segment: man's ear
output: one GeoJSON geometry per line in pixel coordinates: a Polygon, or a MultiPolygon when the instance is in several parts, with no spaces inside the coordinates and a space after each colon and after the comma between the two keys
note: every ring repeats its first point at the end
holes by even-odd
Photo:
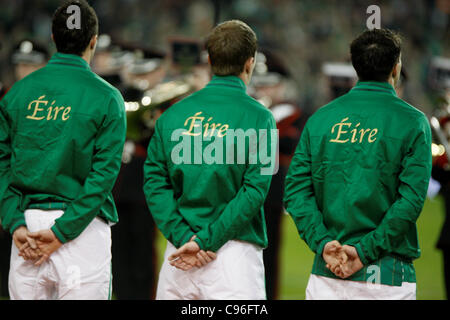
{"type": "Polygon", "coordinates": [[[250,57],[246,62],[244,66],[244,71],[248,74],[250,74],[252,71],[254,65],[255,59],[254,57],[250,57]]]}
{"type": "Polygon", "coordinates": [[[95,35],[91,38],[90,43],[89,45],[91,50],[94,50],[96,46],[98,37],[98,35],[95,35]]]}
{"type": "Polygon", "coordinates": [[[392,78],[397,79],[399,77],[401,70],[401,64],[400,59],[394,66],[392,72],[392,78]]]}

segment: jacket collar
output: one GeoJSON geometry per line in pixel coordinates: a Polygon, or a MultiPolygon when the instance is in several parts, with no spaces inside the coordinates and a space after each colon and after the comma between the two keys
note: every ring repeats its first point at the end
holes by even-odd
{"type": "Polygon", "coordinates": [[[246,86],[245,84],[239,77],[235,76],[219,76],[215,75],[211,78],[213,79],[208,83],[207,87],[224,86],[239,89],[245,92],[246,90],[246,86]]]}
{"type": "Polygon", "coordinates": [[[358,81],[354,87],[353,86],[352,91],[356,90],[375,91],[384,92],[389,93],[395,96],[397,96],[397,94],[395,90],[391,84],[387,82],[366,81],[358,81]]]}
{"type": "Polygon", "coordinates": [[[57,64],[68,65],[81,68],[87,69],[91,70],[89,65],[84,59],[79,56],[72,54],[68,54],[56,52],[52,57],[48,63],[48,64],[52,65],[57,64]]]}

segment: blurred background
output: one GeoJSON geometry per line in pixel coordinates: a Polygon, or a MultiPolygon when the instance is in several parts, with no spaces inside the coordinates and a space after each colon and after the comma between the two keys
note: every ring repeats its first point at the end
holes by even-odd
{"type": "MultiPolygon", "coordinates": [[[[282,202],[284,177],[305,122],[314,111],[334,98],[347,92],[355,83],[356,75],[349,58],[349,45],[354,38],[366,29],[367,6],[375,4],[381,8],[381,26],[399,32],[403,39],[403,68],[401,85],[398,89],[398,95],[427,114],[433,127],[434,139],[433,151],[434,159],[433,177],[427,201],[418,222],[422,256],[415,262],[418,284],[418,299],[447,299],[445,279],[450,280],[450,220],[447,213],[450,209],[449,166],[447,159],[450,130],[450,0],[394,0],[388,1],[306,0],[88,0],[99,16],[100,31],[97,52],[92,65],[93,70],[121,91],[126,103],[128,122],[127,142],[124,149],[122,168],[113,191],[119,213],[120,223],[113,227],[113,292],[116,299],[154,299],[156,281],[166,243],[156,228],[146,206],[142,188],[142,167],[155,120],[172,104],[204,86],[211,76],[202,41],[215,24],[230,19],[241,19],[255,30],[259,43],[255,74],[247,92],[273,111],[280,133],[280,170],[273,180],[265,206],[270,245],[265,254],[267,295],[269,299],[304,299],[306,285],[312,266],[313,254],[299,237],[292,221],[284,212],[282,202]]],[[[44,65],[56,49],[51,41],[51,17],[63,0],[0,0],[0,98],[15,82],[44,65]]],[[[7,276],[11,243],[9,235],[0,231],[0,295],[7,299],[7,276]]]]}

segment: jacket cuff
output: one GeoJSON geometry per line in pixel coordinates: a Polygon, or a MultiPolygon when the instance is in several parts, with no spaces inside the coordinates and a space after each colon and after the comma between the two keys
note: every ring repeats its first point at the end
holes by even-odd
{"type": "Polygon", "coordinates": [[[201,250],[211,250],[211,248],[207,247],[208,240],[209,236],[208,231],[207,229],[203,229],[196,233],[196,238],[194,239],[200,247],[201,250]]]}
{"type": "Polygon", "coordinates": [[[24,218],[22,218],[18,220],[10,227],[9,231],[12,236],[14,232],[15,232],[15,230],[22,226],[25,226],[26,228],[26,223],[24,218]]]}
{"type": "Polygon", "coordinates": [[[360,243],[357,243],[355,246],[355,248],[361,261],[364,264],[362,265],[367,265],[368,263],[368,261],[363,251],[360,243]]]}
{"type": "Polygon", "coordinates": [[[180,241],[179,247],[180,247],[190,241],[190,240],[195,234],[191,231],[190,231],[186,233],[184,237],[181,238],[181,243],[180,241]]]}
{"type": "Polygon", "coordinates": [[[53,225],[51,229],[55,235],[61,242],[61,243],[65,244],[64,243],[68,242],[68,240],[58,229],[56,225],[53,225]]]}
{"type": "Polygon", "coordinates": [[[205,250],[204,247],[203,241],[197,236],[194,240],[199,246],[201,250],[205,250]]]}

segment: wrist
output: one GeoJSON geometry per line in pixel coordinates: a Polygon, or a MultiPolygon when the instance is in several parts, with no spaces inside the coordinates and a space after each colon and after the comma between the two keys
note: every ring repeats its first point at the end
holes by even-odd
{"type": "Polygon", "coordinates": [[[53,231],[53,230],[50,229],[50,230],[52,233],[56,242],[60,245],[64,244],[61,242],[61,241],[56,235],[53,231]]]}
{"type": "Polygon", "coordinates": [[[17,226],[14,230],[12,230],[11,234],[13,237],[15,233],[18,232],[22,232],[22,231],[26,232],[28,231],[25,225],[19,225],[21,226],[17,226]]]}
{"type": "Polygon", "coordinates": [[[9,230],[9,231],[12,236],[15,232],[16,231],[21,228],[26,228],[24,229],[28,228],[26,226],[25,220],[21,221],[18,221],[20,222],[14,224],[9,230]]]}
{"type": "Polygon", "coordinates": [[[201,249],[198,243],[193,240],[191,242],[193,243],[198,251],[202,250],[201,249]]]}
{"type": "Polygon", "coordinates": [[[316,253],[316,254],[320,254],[323,259],[323,254],[325,246],[330,242],[334,240],[326,236],[326,238],[320,242],[317,248],[316,253]]]}

